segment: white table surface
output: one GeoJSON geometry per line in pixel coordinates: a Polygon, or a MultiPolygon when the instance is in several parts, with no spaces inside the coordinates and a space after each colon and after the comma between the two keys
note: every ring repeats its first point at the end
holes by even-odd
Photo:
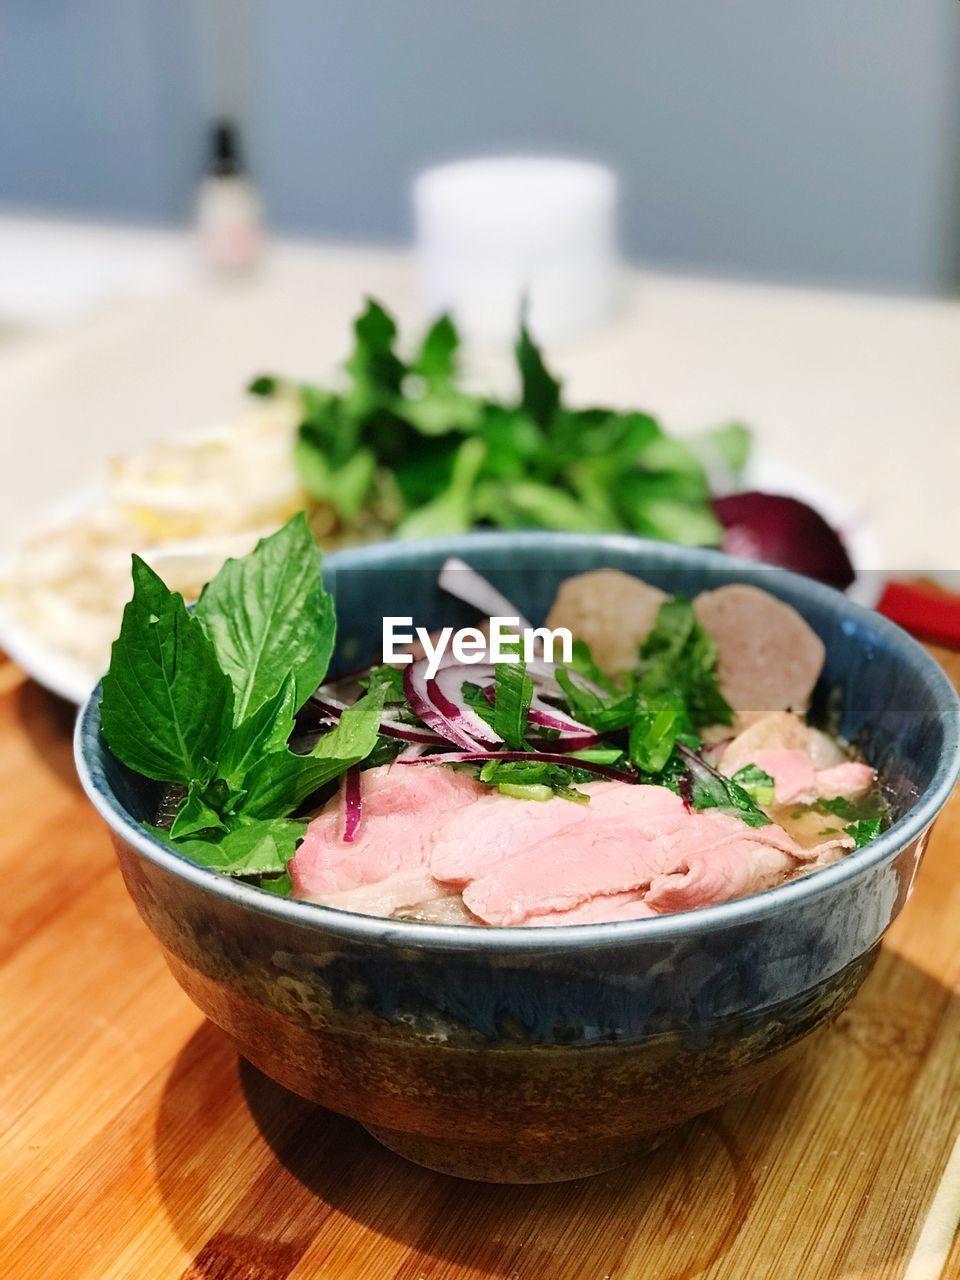
{"type": "MultiPolygon", "coordinates": [[[[753,426],[763,452],[841,491],[878,535],[883,567],[901,572],[960,568],[960,302],[883,297],[626,271],[621,313],[601,329],[548,350],[574,401],[647,408],[681,433],[736,418],[753,426]]],[[[175,288],[107,300],[86,315],[0,341],[0,542],[6,543],[48,506],[100,472],[106,459],[144,440],[231,420],[249,376],[265,369],[322,379],[348,350],[348,325],[367,293],[383,300],[405,323],[420,324],[410,258],[403,252],[339,246],[276,245],[264,265],[248,278],[219,280],[178,267],[175,288]]],[[[501,390],[509,386],[509,364],[501,352],[470,352],[471,378],[501,390]]]]}

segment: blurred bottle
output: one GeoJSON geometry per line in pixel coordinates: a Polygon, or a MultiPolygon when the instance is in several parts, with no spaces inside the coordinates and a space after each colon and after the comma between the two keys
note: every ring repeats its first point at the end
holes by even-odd
{"type": "Polygon", "coordinates": [[[210,264],[221,270],[238,270],[252,267],[262,255],[265,246],[260,195],[244,168],[238,129],[234,123],[225,120],[217,123],[212,132],[212,143],[209,166],[198,193],[196,216],[201,252],[210,264]]]}

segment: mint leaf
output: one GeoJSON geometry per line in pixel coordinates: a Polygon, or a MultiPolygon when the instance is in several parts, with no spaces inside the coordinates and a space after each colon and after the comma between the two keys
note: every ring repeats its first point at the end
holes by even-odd
{"type": "Polygon", "coordinates": [[[265,819],[239,825],[218,840],[176,839],[162,829],[146,824],[148,830],[179,853],[198,864],[228,875],[242,876],[260,873],[285,872],[287,865],[306,829],[306,822],[283,819],[265,819]]]}
{"type": "Polygon", "coordinates": [[[288,750],[274,752],[260,759],[246,775],[243,813],[251,818],[290,814],[311,794],[369,756],[377,744],[387,687],[385,682],[371,687],[363,697],[343,712],[336,726],[320,738],[308,755],[298,755],[288,750]]]}
{"type": "Polygon", "coordinates": [[[194,612],[213,644],[220,665],[234,684],[234,720],[239,723],[277,693],[289,672],[294,676],[298,709],[313,692],[325,676],[334,644],[335,618],[332,601],[320,579],[320,557],[302,513],[268,538],[263,539],[252,553],[240,560],[229,559],[201,595],[194,612]]]}
{"type": "Polygon", "coordinates": [[[137,772],[154,780],[186,784],[209,773],[211,761],[216,761],[232,719],[233,695],[230,682],[220,669],[214,648],[198,621],[188,613],[181,595],[171,592],[155,572],[135,555],[132,566],[134,594],[124,611],[120,633],[112,648],[110,668],[102,683],[101,724],[104,737],[117,758],[137,772]]]}

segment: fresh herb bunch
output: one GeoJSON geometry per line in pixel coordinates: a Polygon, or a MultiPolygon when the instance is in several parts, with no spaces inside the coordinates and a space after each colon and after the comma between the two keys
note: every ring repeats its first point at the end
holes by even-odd
{"type": "Polygon", "coordinates": [[[302,415],[295,457],[304,487],[316,502],[335,512],[340,532],[394,531],[400,537],[422,537],[463,532],[477,525],[583,531],[627,531],[689,545],[720,545],[723,531],[712,510],[709,471],[733,480],[742,472],[750,448],[749,432],[739,424],[726,425],[688,444],[668,435],[649,414],[597,408],[573,409],[563,403],[560,382],[550,373],[524,322],[515,349],[520,398],[505,403],[467,393],[460,382],[458,333],[448,316],[436,321],[409,362],[397,355],[395,321],[379,303],[370,300],[354,325],[355,346],[345,366],[346,386],[341,392],[262,375],[248,389],[259,396],[295,395],[302,415]]]}
{"type": "Polygon", "coordinates": [[[308,797],[381,748],[379,727],[389,684],[373,678],[365,694],[303,755],[288,748],[297,713],[326,675],[334,643],[336,622],[332,601],[320,579],[320,556],[302,514],[239,560],[228,560],[202,594],[192,613],[140,557],[133,556],[134,597],[127,605],[102,688],[101,723],[105,738],[116,757],[140,774],[182,791],[169,829],[149,828],[191,860],[234,876],[260,876],[264,887],[288,892],[286,867],[307,824],[292,817],[308,797]]]}

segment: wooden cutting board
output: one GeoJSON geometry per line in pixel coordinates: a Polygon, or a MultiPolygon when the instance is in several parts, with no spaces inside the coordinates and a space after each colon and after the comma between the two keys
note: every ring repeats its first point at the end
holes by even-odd
{"type": "MultiPolygon", "coordinates": [[[[223,1036],[201,1018],[169,977],[156,946],[125,895],[106,834],[74,777],[70,740],[72,713],[0,659],[0,1252],[3,1280],[531,1280],[767,1280],[936,1280],[960,1276],[960,931],[960,801],[956,796],[935,832],[915,891],[860,996],[794,1067],[758,1092],[686,1128],[652,1157],[609,1175],[549,1188],[492,1187],[460,1182],[421,1170],[386,1153],[356,1125],[288,1095],[239,1061],[223,1036]]],[[[960,655],[940,655],[955,678],[960,678],[960,655]]]]}

